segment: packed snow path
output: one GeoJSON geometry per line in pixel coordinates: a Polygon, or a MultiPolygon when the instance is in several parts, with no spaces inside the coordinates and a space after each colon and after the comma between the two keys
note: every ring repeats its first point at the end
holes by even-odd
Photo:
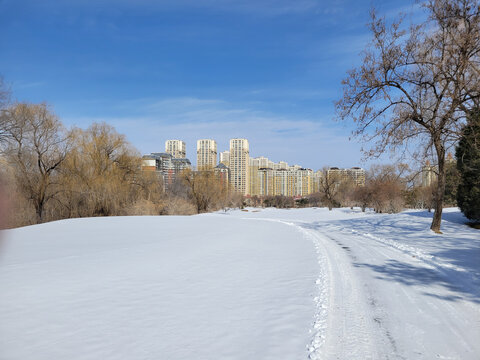
{"type": "MultiPolygon", "coordinates": [[[[316,298],[317,311],[313,341],[309,350],[311,359],[480,359],[480,232],[463,225],[466,219],[457,211],[446,210],[443,227],[444,235],[438,235],[428,230],[431,214],[415,211],[394,215],[359,214],[357,218],[348,210],[338,210],[319,219],[309,210],[305,210],[302,217],[296,211],[282,213],[274,212],[264,221],[276,221],[295,227],[314,243],[319,255],[320,276],[317,282],[322,296],[316,298]]],[[[248,218],[261,218],[260,213],[251,213],[248,218]]],[[[269,214],[268,210],[261,215],[269,214]]]]}
{"type": "Polygon", "coordinates": [[[455,211],[446,214],[442,237],[428,231],[429,213],[409,212],[396,215],[363,214],[359,211],[315,209],[295,210],[249,210],[188,217],[141,217],[76,219],[6,231],[0,253],[0,359],[307,359],[480,359],[480,232],[460,224],[465,220],[455,211]]]}

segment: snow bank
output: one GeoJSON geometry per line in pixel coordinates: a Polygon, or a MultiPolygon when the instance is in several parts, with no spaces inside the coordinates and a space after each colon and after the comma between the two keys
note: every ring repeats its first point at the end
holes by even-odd
{"type": "Polygon", "coordinates": [[[134,217],[75,219],[7,231],[0,262],[0,359],[223,359],[275,359],[304,357],[314,311],[313,295],[317,265],[309,243],[293,229],[273,223],[247,222],[240,219],[196,216],[192,217],[134,217]]]}

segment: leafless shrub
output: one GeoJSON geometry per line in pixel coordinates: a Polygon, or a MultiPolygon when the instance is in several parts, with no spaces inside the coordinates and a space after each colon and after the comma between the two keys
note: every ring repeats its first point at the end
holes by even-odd
{"type": "Polygon", "coordinates": [[[363,194],[371,207],[373,207],[376,212],[383,213],[397,213],[403,210],[405,205],[405,199],[404,195],[405,189],[405,184],[402,182],[400,168],[392,165],[377,165],[371,167],[366,184],[366,189],[362,190],[363,194]]]}
{"type": "Polygon", "coordinates": [[[123,209],[120,212],[121,215],[129,216],[150,215],[160,215],[164,210],[162,204],[157,204],[151,201],[146,199],[141,198],[133,203],[128,205],[123,209]]]}
{"type": "Polygon", "coordinates": [[[193,215],[198,213],[198,210],[192,202],[186,199],[179,197],[171,197],[168,201],[166,208],[166,214],[171,215],[193,215]]]}

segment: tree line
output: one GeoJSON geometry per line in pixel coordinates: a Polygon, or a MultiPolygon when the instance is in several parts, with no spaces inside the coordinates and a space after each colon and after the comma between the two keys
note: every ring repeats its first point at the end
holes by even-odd
{"type": "Polygon", "coordinates": [[[8,209],[5,213],[6,226],[20,226],[67,218],[121,215],[158,215],[193,214],[241,205],[242,199],[227,186],[212,171],[194,172],[188,170],[178,175],[168,191],[164,191],[163,179],[156,173],[141,171],[141,155],[129,142],[110,125],[103,123],[94,123],[85,130],[77,128],[67,129],[47,104],[33,104],[22,102],[9,102],[5,84],[0,83],[0,144],[1,180],[3,184],[4,201],[8,202],[8,209]]]}

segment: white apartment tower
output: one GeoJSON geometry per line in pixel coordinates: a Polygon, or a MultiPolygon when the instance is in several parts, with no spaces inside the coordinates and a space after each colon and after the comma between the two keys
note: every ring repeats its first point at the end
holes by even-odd
{"type": "Polygon", "coordinates": [[[230,165],[231,183],[234,188],[243,195],[247,195],[249,188],[249,180],[248,176],[249,170],[249,144],[247,139],[240,139],[230,139],[230,165]]]}
{"type": "Polygon", "coordinates": [[[203,170],[212,169],[216,166],[217,154],[217,145],[215,141],[210,139],[202,139],[197,141],[197,170],[203,170]]]}
{"type": "Polygon", "coordinates": [[[220,156],[219,162],[223,164],[228,167],[230,166],[230,153],[227,149],[227,151],[224,151],[219,154],[220,156]]]}
{"type": "Polygon", "coordinates": [[[184,141],[178,140],[167,140],[165,143],[165,152],[172,155],[174,159],[175,158],[186,158],[186,146],[184,141]]]}

